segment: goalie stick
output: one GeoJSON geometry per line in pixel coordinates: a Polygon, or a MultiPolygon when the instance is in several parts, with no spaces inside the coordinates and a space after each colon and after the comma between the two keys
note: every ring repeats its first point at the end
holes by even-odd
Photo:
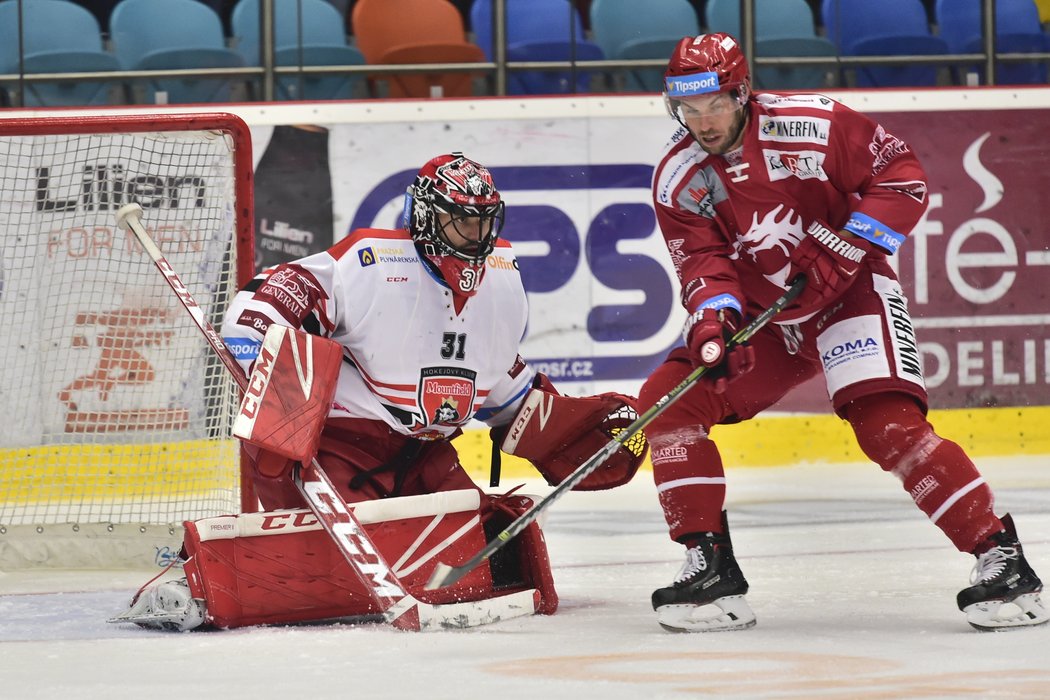
{"type": "MultiPolygon", "coordinates": [[[[438,563],[424,588],[429,591],[454,584],[474,568],[489,558],[540,516],[542,512],[598,468],[611,456],[698,382],[710,368],[701,364],[664,396],[567,477],[547,496],[534,504],[511,523],[471,559],[459,566],[438,563]]],[[[800,274],[794,278],[784,294],[732,337],[726,345],[726,356],[735,347],[749,340],[802,292],[806,282],[805,276],[800,274]]]]}
{"type": "MultiPolygon", "coordinates": [[[[336,490],[315,458],[310,464],[297,464],[293,469],[293,480],[309,507],[365,589],[369,591],[382,613],[384,620],[396,628],[413,631],[470,627],[535,613],[539,600],[538,590],[527,590],[481,601],[436,605],[424,603],[409,594],[344,500],[336,490]]],[[[133,233],[152,260],[236,383],[243,394],[248,385],[248,379],[189,291],[146,230],[141,221],[142,207],[135,203],[122,206],[116,213],[117,226],[133,233]]]]}

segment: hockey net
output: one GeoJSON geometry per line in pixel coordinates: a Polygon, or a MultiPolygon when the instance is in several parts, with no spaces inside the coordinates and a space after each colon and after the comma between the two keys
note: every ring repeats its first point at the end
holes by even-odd
{"type": "Polygon", "coordinates": [[[238,398],[232,381],[133,235],[117,229],[113,213],[124,204],[138,201],[151,234],[213,324],[217,326],[234,292],[253,275],[250,134],[241,119],[228,114],[17,119],[0,119],[0,319],[0,412],[0,569],[30,566],[96,567],[162,563],[179,550],[184,520],[252,510],[253,499],[241,482],[239,446],[230,433],[238,398]]]}

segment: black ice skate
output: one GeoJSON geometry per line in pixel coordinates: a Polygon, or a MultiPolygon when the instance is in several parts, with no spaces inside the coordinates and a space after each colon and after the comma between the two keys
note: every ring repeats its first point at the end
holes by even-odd
{"type": "Polygon", "coordinates": [[[1050,620],[1050,613],[1039,598],[1043,585],[1025,558],[1011,516],[1006,514],[1002,519],[1005,530],[992,536],[995,546],[978,557],[971,576],[971,586],[959,592],[957,602],[959,609],[966,614],[968,623],[980,631],[996,631],[1010,628],[1040,625],[1050,620]]]}
{"type": "Polygon", "coordinates": [[[672,585],[655,591],[652,596],[652,603],[660,624],[664,629],[674,632],[697,632],[741,629],[753,626],[757,621],[744,596],[748,590],[748,585],[735,559],[728,535],[708,533],[698,545],[687,550],[685,564],[672,585]]]}

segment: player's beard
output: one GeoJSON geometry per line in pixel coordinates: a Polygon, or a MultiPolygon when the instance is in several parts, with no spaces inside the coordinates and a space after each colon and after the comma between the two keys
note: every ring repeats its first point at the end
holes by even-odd
{"type": "Polygon", "coordinates": [[[716,145],[712,147],[706,146],[700,136],[695,132],[690,129],[690,133],[693,135],[694,139],[704,151],[712,155],[724,155],[736,146],[747,123],[749,112],[746,102],[738,111],[738,117],[735,122],[728,135],[716,145]]]}

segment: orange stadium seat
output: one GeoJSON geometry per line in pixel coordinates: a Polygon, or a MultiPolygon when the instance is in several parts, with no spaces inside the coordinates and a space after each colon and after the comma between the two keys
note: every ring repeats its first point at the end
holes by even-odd
{"type": "MultiPolygon", "coordinates": [[[[382,65],[417,63],[485,62],[484,54],[479,47],[467,41],[462,17],[454,6],[444,0],[358,0],[352,11],[352,24],[358,47],[369,64],[382,65]]],[[[473,73],[450,72],[446,73],[386,74],[370,79],[387,81],[389,97],[430,97],[434,87],[440,88],[442,96],[468,96],[472,94],[473,73]]]]}

